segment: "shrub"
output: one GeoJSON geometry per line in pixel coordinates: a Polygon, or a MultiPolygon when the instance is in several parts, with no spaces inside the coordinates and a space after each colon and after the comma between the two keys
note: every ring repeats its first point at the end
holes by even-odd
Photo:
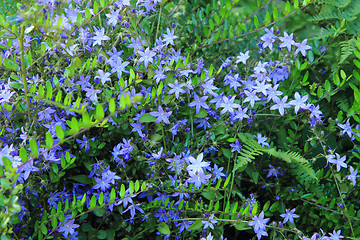
{"type": "MultiPolygon", "coordinates": [[[[259,1],[247,5],[246,1],[213,1],[207,4],[203,1],[96,0],[91,2],[70,0],[61,2],[40,0],[26,4],[18,3],[16,9],[6,3],[0,15],[1,37],[1,66],[2,70],[0,99],[2,126],[0,147],[1,239],[142,239],[146,238],[227,239],[259,238],[284,239],[325,239],[355,238],[360,235],[356,178],[358,173],[359,109],[359,88],[355,83],[360,77],[355,69],[350,77],[342,70],[333,74],[333,78],[314,81],[309,73],[312,67],[319,67],[313,58],[323,56],[318,46],[282,28],[281,20],[316,4],[309,1],[279,4],[268,1],[259,1]],[[345,99],[353,107],[346,113],[330,107],[344,88],[352,94],[345,99]]],[[[356,45],[360,50],[360,40],[356,39],[356,45]]]]}

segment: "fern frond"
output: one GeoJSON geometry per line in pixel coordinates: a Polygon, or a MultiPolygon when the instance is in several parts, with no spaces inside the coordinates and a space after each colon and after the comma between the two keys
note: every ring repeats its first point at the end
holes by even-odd
{"type": "Polygon", "coordinates": [[[242,133],[237,134],[244,145],[240,153],[240,157],[238,158],[238,162],[235,166],[233,172],[244,166],[249,162],[255,159],[256,156],[266,153],[282,160],[290,164],[292,166],[293,165],[297,168],[302,170],[295,174],[304,179],[317,179],[314,171],[309,161],[302,157],[299,153],[290,151],[286,152],[280,151],[275,148],[265,148],[258,144],[251,135],[242,133]]]}
{"type": "Polygon", "coordinates": [[[310,39],[313,40],[325,39],[327,38],[334,35],[335,31],[334,29],[330,28],[331,29],[321,28],[318,34],[317,34],[313,37],[310,39]]]}
{"type": "Polygon", "coordinates": [[[332,12],[322,13],[317,14],[319,15],[313,16],[310,20],[310,21],[315,22],[323,21],[325,20],[336,19],[340,20],[338,19],[343,19],[343,18],[342,14],[334,12],[335,11],[330,11],[332,12]]]}
{"type": "Polygon", "coordinates": [[[338,43],[340,44],[341,52],[340,60],[340,64],[344,62],[349,56],[353,54],[356,49],[356,45],[355,44],[356,40],[357,39],[353,38],[352,39],[338,43]]]}

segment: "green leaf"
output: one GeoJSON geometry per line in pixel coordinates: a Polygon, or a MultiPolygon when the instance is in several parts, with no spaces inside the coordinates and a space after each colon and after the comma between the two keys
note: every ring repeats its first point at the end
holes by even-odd
{"type": "Polygon", "coordinates": [[[163,222],[158,228],[158,230],[161,234],[166,235],[170,235],[170,230],[169,226],[165,223],[163,222]]]}
{"type": "Polygon", "coordinates": [[[134,183],[135,182],[131,181],[129,183],[129,188],[128,188],[130,196],[131,195],[132,195],[134,191],[134,183]]]}
{"type": "Polygon", "coordinates": [[[197,220],[186,230],[190,231],[194,231],[198,229],[203,225],[200,219],[197,220]]]}
{"type": "Polygon", "coordinates": [[[157,89],[157,94],[158,98],[159,96],[162,92],[163,88],[163,82],[161,81],[157,89]]]}
{"type": "Polygon", "coordinates": [[[209,70],[209,72],[208,75],[210,79],[213,73],[214,68],[212,64],[211,64],[209,70]]]}
{"type": "Polygon", "coordinates": [[[110,203],[113,203],[115,201],[116,197],[116,192],[114,188],[112,188],[110,195],[110,203]]]}
{"type": "Polygon", "coordinates": [[[257,16],[255,14],[254,19],[254,25],[257,30],[259,27],[259,21],[257,16]]]}
{"type": "Polygon", "coordinates": [[[24,85],[22,83],[16,82],[10,82],[10,86],[16,89],[24,89],[24,85]]]}
{"type": "Polygon", "coordinates": [[[64,131],[60,125],[56,125],[56,134],[60,141],[62,141],[64,139],[65,135],[64,131]]]}
{"type": "Polygon", "coordinates": [[[88,209],[92,209],[96,207],[96,198],[97,197],[93,196],[91,198],[90,204],[90,208],[88,209]]]}
{"type": "Polygon", "coordinates": [[[115,100],[114,98],[111,98],[109,102],[109,108],[110,114],[114,114],[116,109],[115,100]]]}
{"type": "Polygon", "coordinates": [[[135,185],[135,190],[134,188],[135,192],[138,192],[140,188],[140,185],[139,180],[136,180],[135,185]]]}
{"type": "Polygon", "coordinates": [[[93,10],[94,14],[97,14],[99,10],[98,4],[97,1],[95,1],[93,6],[93,10]]]}
{"type": "Polygon", "coordinates": [[[47,231],[48,231],[45,225],[42,223],[40,227],[41,231],[44,235],[47,235],[47,231]]]}
{"type": "Polygon", "coordinates": [[[96,106],[95,113],[95,119],[99,121],[102,121],[100,120],[104,119],[105,114],[104,111],[103,106],[101,104],[97,104],[96,106]]]}
{"type": "Polygon", "coordinates": [[[103,192],[101,192],[99,198],[99,200],[98,200],[100,207],[103,203],[104,199],[103,192]]]}
{"type": "Polygon", "coordinates": [[[32,153],[36,155],[38,154],[38,146],[35,140],[34,139],[30,139],[30,148],[32,153]]]}
{"type": "Polygon", "coordinates": [[[229,183],[229,182],[231,178],[231,174],[229,174],[229,175],[224,183],[223,188],[226,188],[229,183]]]}
{"type": "Polygon", "coordinates": [[[142,115],[139,120],[140,123],[152,122],[156,122],[154,121],[158,118],[152,116],[148,113],[146,113],[142,115]]]}
{"type": "Polygon", "coordinates": [[[273,10],[273,18],[275,22],[278,18],[278,11],[276,7],[274,7],[273,10]]]}
{"type": "Polygon", "coordinates": [[[49,148],[53,146],[53,139],[50,132],[47,132],[46,135],[46,147],[49,148]]]}
{"type": "Polygon", "coordinates": [[[123,184],[121,184],[120,193],[120,199],[121,197],[122,199],[125,194],[125,185],[123,184]]]}
{"type": "Polygon", "coordinates": [[[58,224],[57,217],[56,216],[52,216],[51,219],[51,225],[54,230],[56,228],[58,224]]]}
{"type": "Polygon", "coordinates": [[[22,161],[22,162],[26,162],[28,159],[27,152],[24,147],[21,147],[19,151],[19,155],[22,161]]]}
{"type": "Polygon", "coordinates": [[[346,73],[342,70],[340,70],[340,74],[342,79],[345,80],[346,78],[346,73]]]}
{"type": "Polygon", "coordinates": [[[199,112],[200,113],[198,113],[194,116],[197,118],[205,118],[207,115],[207,111],[205,109],[201,108],[199,112]]]}
{"type": "Polygon", "coordinates": [[[85,10],[85,16],[88,21],[91,17],[92,16],[88,7],[86,7],[85,10]]]}

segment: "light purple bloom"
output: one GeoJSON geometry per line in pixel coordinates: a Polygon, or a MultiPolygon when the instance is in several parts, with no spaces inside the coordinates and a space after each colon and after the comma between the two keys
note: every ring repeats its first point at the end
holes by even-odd
{"type": "Polygon", "coordinates": [[[226,112],[233,113],[234,113],[234,109],[238,109],[242,107],[239,104],[235,103],[234,104],[235,98],[237,96],[230,96],[228,97],[224,96],[223,98],[223,102],[219,106],[223,108],[220,113],[222,115],[226,113],[226,112]]]}
{"type": "Polygon", "coordinates": [[[249,226],[253,226],[254,228],[254,232],[257,233],[261,230],[265,231],[266,229],[266,224],[269,220],[269,218],[264,219],[264,213],[263,211],[258,215],[260,216],[255,216],[253,217],[251,222],[248,223],[249,226]]]}
{"type": "Polygon", "coordinates": [[[286,102],[288,98],[288,96],[284,96],[281,100],[279,99],[275,99],[275,103],[276,103],[275,105],[271,106],[270,110],[274,110],[278,109],[279,112],[282,117],[284,114],[284,110],[285,108],[289,108],[292,106],[288,103],[286,103],[286,102]]]}
{"type": "Polygon", "coordinates": [[[169,28],[166,29],[167,33],[165,34],[163,34],[164,39],[163,39],[165,42],[166,46],[170,44],[171,45],[175,45],[174,42],[174,40],[178,38],[178,37],[174,35],[174,29],[171,30],[171,32],[169,28]]]}
{"type": "Polygon", "coordinates": [[[185,86],[185,83],[183,83],[179,84],[177,78],[174,83],[175,84],[169,83],[168,84],[171,89],[168,93],[168,94],[172,94],[174,93],[176,97],[177,100],[179,98],[179,94],[181,93],[185,93],[187,92],[183,89],[181,88],[185,86]]]}
{"type": "Polygon", "coordinates": [[[194,171],[190,171],[189,174],[191,178],[186,181],[189,183],[194,183],[195,188],[200,188],[201,186],[201,184],[206,184],[210,181],[207,180],[211,178],[211,174],[207,174],[207,175],[202,171],[198,171],[196,174],[194,171]]]}
{"type": "Polygon", "coordinates": [[[300,95],[297,91],[295,94],[295,100],[292,100],[288,103],[295,107],[295,113],[297,114],[300,108],[302,109],[306,109],[307,108],[307,104],[305,104],[309,96],[307,95],[306,95],[302,97],[300,95]]]}
{"type": "Polygon", "coordinates": [[[308,46],[307,43],[307,39],[304,39],[306,40],[302,40],[304,41],[300,43],[295,43],[295,46],[298,47],[295,52],[295,54],[298,54],[300,51],[301,53],[305,58],[306,54],[306,50],[312,49],[312,47],[308,46]]]}
{"type": "Polygon", "coordinates": [[[294,218],[299,218],[300,216],[294,213],[296,210],[295,208],[291,210],[286,209],[286,213],[284,214],[279,215],[284,218],[283,222],[284,224],[288,221],[290,221],[293,225],[294,223],[294,218]]]}
{"type": "Polygon", "coordinates": [[[279,37],[280,41],[282,41],[282,43],[280,45],[281,48],[286,47],[287,47],[288,51],[291,52],[291,46],[295,44],[295,41],[293,39],[293,34],[292,32],[289,36],[285,30],[284,34],[284,37],[279,37]]]}
{"type": "Polygon", "coordinates": [[[95,31],[95,36],[93,37],[94,43],[93,41],[93,46],[97,45],[101,45],[101,41],[110,40],[110,37],[106,36],[105,33],[105,29],[102,27],[100,30],[94,27],[95,31]]]}
{"type": "Polygon", "coordinates": [[[351,181],[352,181],[354,187],[356,184],[356,180],[358,172],[358,168],[357,167],[355,171],[351,165],[350,167],[350,175],[346,176],[347,179],[351,181]]]}
{"type": "Polygon", "coordinates": [[[145,68],[147,68],[149,63],[152,63],[153,65],[153,57],[157,54],[148,48],[150,47],[147,47],[145,51],[139,51],[140,59],[138,61],[139,64],[143,62],[144,62],[145,68]]]}
{"type": "Polygon", "coordinates": [[[158,118],[156,119],[155,123],[159,123],[163,121],[166,124],[170,124],[168,117],[173,113],[171,112],[173,111],[165,112],[161,106],[158,106],[158,112],[150,112],[150,115],[158,118]]]}
{"type": "Polygon", "coordinates": [[[196,159],[193,157],[191,156],[187,159],[189,160],[191,164],[186,168],[189,172],[191,171],[195,173],[199,172],[203,172],[203,168],[205,168],[209,166],[211,164],[207,162],[203,162],[203,153],[200,153],[196,159]]]}
{"type": "Polygon", "coordinates": [[[207,100],[208,96],[204,96],[200,98],[198,96],[195,92],[194,95],[194,101],[187,105],[190,107],[196,107],[196,114],[200,112],[201,107],[205,109],[207,109],[210,107],[204,102],[207,100]]]}
{"type": "Polygon", "coordinates": [[[237,57],[236,63],[242,62],[245,66],[246,64],[247,59],[251,58],[250,57],[249,54],[249,50],[245,52],[245,54],[240,52],[240,55],[238,56],[237,57]]]}
{"type": "Polygon", "coordinates": [[[339,172],[341,169],[341,167],[347,168],[347,164],[344,162],[346,159],[346,155],[342,157],[337,153],[335,153],[336,155],[336,160],[334,155],[328,155],[327,160],[331,163],[336,164],[337,168],[337,172],[339,172]]]}

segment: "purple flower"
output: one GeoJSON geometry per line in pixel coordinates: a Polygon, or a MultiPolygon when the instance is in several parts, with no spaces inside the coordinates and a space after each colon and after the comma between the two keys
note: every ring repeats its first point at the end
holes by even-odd
{"type": "Polygon", "coordinates": [[[100,79],[101,83],[104,85],[107,81],[111,81],[110,77],[111,73],[105,72],[102,70],[98,70],[99,75],[95,76],[94,80],[95,79],[100,79]]]}
{"type": "Polygon", "coordinates": [[[65,219],[66,222],[58,228],[58,232],[62,233],[64,237],[67,237],[69,235],[73,235],[75,231],[75,229],[79,227],[80,225],[74,223],[75,221],[75,219],[70,220],[66,220],[71,218],[71,215],[67,215],[65,219]]]}
{"type": "Polygon", "coordinates": [[[312,49],[312,47],[308,46],[307,43],[307,39],[303,40],[303,42],[299,43],[297,43],[293,44],[297,47],[298,47],[295,52],[295,54],[298,54],[300,51],[301,53],[305,58],[306,54],[306,50],[312,49]]]}
{"type": "Polygon", "coordinates": [[[98,183],[92,188],[94,189],[98,189],[100,188],[102,192],[106,191],[111,185],[109,184],[115,184],[115,180],[120,179],[120,177],[116,176],[114,172],[110,171],[108,167],[102,174],[101,178],[99,178],[95,177],[95,181],[98,183]]]}
{"type": "Polygon", "coordinates": [[[291,52],[291,46],[295,44],[295,41],[293,39],[293,33],[292,33],[289,35],[288,35],[285,30],[284,35],[284,37],[279,37],[280,41],[282,41],[282,42],[279,47],[282,48],[287,47],[288,51],[291,52]]]}
{"type": "Polygon", "coordinates": [[[288,221],[290,221],[293,225],[294,223],[294,218],[299,218],[300,216],[294,213],[296,210],[295,208],[291,210],[291,211],[287,209],[286,208],[286,213],[284,214],[279,215],[284,218],[283,222],[284,224],[288,221]]]}
{"type": "Polygon", "coordinates": [[[202,222],[203,225],[204,223],[204,228],[202,229],[207,229],[208,227],[214,230],[214,224],[218,223],[217,222],[217,220],[214,220],[214,214],[212,214],[209,218],[208,220],[204,220],[200,221],[202,222]]]}
{"type": "Polygon", "coordinates": [[[347,168],[347,164],[344,162],[346,159],[346,155],[340,158],[340,155],[336,153],[335,152],[336,156],[336,160],[335,157],[335,156],[331,154],[332,155],[328,155],[327,160],[331,163],[336,164],[337,168],[337,172],[339,172],[341,169],[341,167],[347,168]]]}
{"type": "Polygon", "coordinates": [[[203,89],[203,94],[206,95],[204,94],[209,94],[213,96],[214,97],[216,97],[218,94],[214,92],[213,91],[213,90],[217,90],[218,89],[214,84],[214,82],[213,77],[212,79],[206,80],[205,81],[205,82],[200,85],[203,89]]]}
{"type": "Polygon", "coordinates": [[[171,89],[168,93],[169,94],[173,94],[174,92],[177,100],[179,98],[179,94],[182,93],[186,93],[186,91],[181,87],[185,86],[185,83],[183,83],[179,84],[177,78],[174,83],[175,84],[169,83],[168,84],[171,89]]]}
{"type": "Polygon", "coordinates": [[[136,51],[141,51],[143,50],[143,46],[146,42],[145,40],[141,40],[141,38],[137,37],[139,38],[133,39],[135,38],[131,38],[131,44],[130,44],[126,47],[131,48],[135,49],[134,50],[134,53],[138,52],[136,51]]]}
{"type": "Polygon", "coordinates": [[[342,129],[343,129],[343,137],[346,133],[351,139],[352,137],[353,132],[352,130],[350,122],[350,118],[345,122],[347,123],[343,124],[338,123],[337,125],[342,129]]]}
{"type": "Polygon", "coordinates": [[[200,98],[198,96],[195,92],[194,95],[194,101],[187,105],[190,107],[196,107],[196,114],[199,113],[199,112],[202,106],[204,109],[208,109],[210,107],[204,102],[207,100],[208,96],[204,96],[200,98]]]}
{"type": "Polygon", "coordinates": [[[274,31],[272,27],[269,31],[269,29],[265,29],[266,33],[267,34],[263,35],[260,39],[265,42],[262,45],[263,48],[269,47],[270,50],[274,49],[273,48],[273,43],[274,43],[276,38],[277,38],[275,34],[274,35],[274,31]]]}
{"type": "Polygon", "coordinates": [[[95,31],[95,35],[92,39],[96,41],[94,43],[93,41],[93,46],[97,45],[101,45],[101,41],[110,40],[110,37],[106,36],[105,33],[105,29],[102,27],[100,30],[95,27],[94,26],[95,31]]]}
{"type": "Polygon", "coordinates": [[[285,108],[289,108],[292,106],[288,103],[286,103],[286,102],[288,98],[288,96],[284,96],[281,100],[279,99],[275,99],[275,103],[276,103],[275,105],[271,106],[270,110],[274,110],[278,109],[279,112],[282,117],[284,114],[284,110],[285,108]]]}
{"type": "Polygon", "coordinates": [[[358,167],[355,171],[351,165],[350,167],[350,175],[346,176],[347,179],[351,181],[352,181],[354,187],[356,184],[356,180],[358,172],[358,167]]]}
{"type": "Polygon", "coordinates": [[[250,102],[251,107],[254,107],[255,101],[259,101],[261,99],[256,95],[255,91],[249,91],[245,90],[244,92],[245,92],[246,97],[243,102],[243,103],[248,102],[250,102]]]}
{"type": "Polygon", "coordinates": [[[257,233],[261,230],[265,231],[266,229],[266,224],[269,220],[269,218],[264,219],[264,213],[263,211],[258,215],[260,216],[255,216],[251,219],[254,221],[249,222],[248,225],[250,226],[254,226],[254,232],[257,233]]]}
{"type": "Polygon", "coordinates": [[[223,108],[220,113],[222,115],[226,113],[226,112],[233,113],[234,113],[234,109],[236,108],[238,109],[242,107],[239,104],[235,103],[234,104],[235,98],[235,96],[230,97],[232,96],[226,97],[224,95],[223,100],[223,102],[219,106],[223,108]]]}
{"type": "Polygon", "coordinates": [[[106,16],[108,19],[108,25],[112,26],[116,26],[116,25],[118,21],[118,17],[122,17],[119,15],[120,9],[117,9],[116,12],[113,8],[109,14],[106,14],[106,16]]]}
{"type": "Polygon", "coordinates": [[[245,52],[245,54],[240,52],[240,55],[235,58],[237,58],[236,63],[242,62],[245,66],[246,64],[247,59],[251,58],[250,57],[249,54],[249,50],[245,52]]]}
{"type": "Polygon", "coordinates": [[[277,89],[279,85],[280,84],[277,84],[275,85],[274,86],[269,88],[267,92],[268,93],[267,98],[267,102],[269,102],[271,100],[273,100],[274,102],[280,99],[279,98],[278,96],[280,96],[284,93],[282,92],[277,90],[277,89]]]}
{"type": "Polygon", "coordinates": [[[0,95],[0,104],[4,103],[9,102],[10,98],[17,92],[12,92],[9,90],[1,90],[0,95]]]}
{"type": "Polygon", "coordinates": [[[149,114],[154,117],[157,117],[156,121],[155,122],[155,123],[159,123],[163,121],[166,124],[170,124],[168,117],[172,114],[172,111],[166,112],[164,111],[160,105],[158,107],[158,112],[150,112],[149,114]]]}
{"type": "Polygon", "coordinates": [[[207,162],[203,162],[203,153],[200,153],[196,159],[193,157],[191,156],[187,159],[189,160],[191,164],[186,168],[189,172],[193,172],[195,173],[199,172],[203,172],[203,168],[205,168],[209,166],[211,164],[207,162]]]}
{"type": "MultiPolygon", "coordinates": [[[[83,135],[83,140],[76,139],[76,142],[80,144],[80,149],[85,148],[85,150],[87,153],[90,149],[90,145],[89,142],[86,137],[87,136],[83,135]]],[[[92,140],[96,139],[94,138],[90,139],[92,140]]]]}
{"type": "Polygon", "coordinates": [[[261,93],[265,96],[269,95],[268,94],[268,90],[271,86],[271,84],[267,84],[265,80],[261,81],[257,81],[256,79],[256,86],[253,87],[254,91],[254,93],[261,93]]]}
{"type": "Polygon", "coordinates": [[[232,148],[231,152],[235,152],[236,150],[239,154],[242,147],[243,146],[239,144],[239,140],[237,139],[234,144],[230,144],[230,145],[232,148]]]}
{"type": "Polygon", "coordinates": [[[112,75],[115,71],[117,73],[117,77],[120,78],[122,77],[122,73],[125,72],[125,73],[129,73],[129,71],[124,68],[128,65],[129,65],[130,62],[126,61],[123,62],[122,58],[118,56],[113,59],[110,59],[107,61],[112,68],[110,72],[112,75]]]}
{"type": "Polygon", "coordinates": [[[271,165],[269,165],[269,169],[264,171],[269,171],[267,175],[267,179],[268,178],[272,176],[276,177],[276,179],[278,174],[279,174],[280,167],[276,168],[271,165]]]}
{"type": "Polygon", "coordinates": [[[246,114],[247,110],[247,108],[244,108],[244,110],[241,106],[239,109],[239,110],[234,112],[234,115],[233,120],[235,121],[237,120],[242,121],[244,118],[247,119],[249,118],[249,115],[246,114]]]}
{"type": "Polygon", "coordinates": [[[137,210],[142,213],[144,213],[144,212],[139,206],[142,204],[131,204],[133,205],[129,205],[129,207],[122,213],[124,213],[130,210],[131,219],[132,217],[133,219],[136,213],[135,212],[135,210],[137,210]]]}
{"type": "Polygon", "coordinates": [[[339,234],[341,234],[341,230],[336,231],[334,230],[333,229],[333,233],[329,233],[330,237],[331,240],[340,240],[341,238],[345,238],[339,234]]]}
{"type": "Polygon", "coordinates": [[[291,105],[295,107],[295,113],[297,114],[300,108],[303,109],[307,109],[307,104],[304,103],[307,101],[307,100],[309,96],[307,95],[306,95],[303,97],[302,98],[298,92],[296,92],[295,95],[295,100],[292,100],[288,103],[291,105]]]}
{"type": "Polygon", "coordinates": [[[149,63],[153,63],[153,58],[156,54],[156,53],[149,49],[149,47],[147,47],[147,49],[143,52],[144,51],[139,51],[140,58],[138,62],[139,64],[143,62],[144,62],[145,66],[145,68],[147,68],[149,63]]]}
{"type": "Polygon", "coordinates": [[[165,74],[164,74],[165,72],[160,65],[159,67],[158,65],[158,69],[154,70],[155,76],[154,74],[153,79],[155,79],[157,84],[159,83],[161,79],[165,79],[167,78],[165,74]]]}
{"type": "Polygon", "coordinates": [[[171,32],[169,28],[166,29],[167,33],[168,34],[163,34],[164,39],[162,40],[165,41],[166,46],[170,44],[171,45],[175,45],[174,42],[174,40],[178,38],[178,37],[174,35],[174,29],[171,30],[171,32]]]}
{"type": "Polygon", "coordinates": [[[55,110],[50,107],[46,108],[45,110],[41,111],[38,112],[38,121],[46,120],[50,121],[51,119],[51,115],[57,111],[55,110]]]}
{"type": "Polygon", "coordinates": [[[210,181],[207,180],[211,178],[211,174],[206,175],[203,171],[198,171],[196,174],[194,171],[190,171],[189,174],[191,178],[186,181],[189,183],[194,183],[195,188],[200,188],[201,186],[201,184],[206,184],[210,181]]]}
{"type": "Polygon", "coordinates": [[[264,137],[259,133],[258,132],[256,136],[255,136],[257,139],[259,144],[263,146],[262,147],[266,146],[269,147],[271,146],[266,142],[268,138],[264,136],[264,137]]]}
{"type": "Polygon", "coordinates": [[[220,179],[221,182],[221,178],[227,176],[222,172],[224,168],[225,167],[220,167],[220,168],[215,164],[214,163],[214,167],[212,172],[214,177],[213,182],[215,182],[220,179]]]}

